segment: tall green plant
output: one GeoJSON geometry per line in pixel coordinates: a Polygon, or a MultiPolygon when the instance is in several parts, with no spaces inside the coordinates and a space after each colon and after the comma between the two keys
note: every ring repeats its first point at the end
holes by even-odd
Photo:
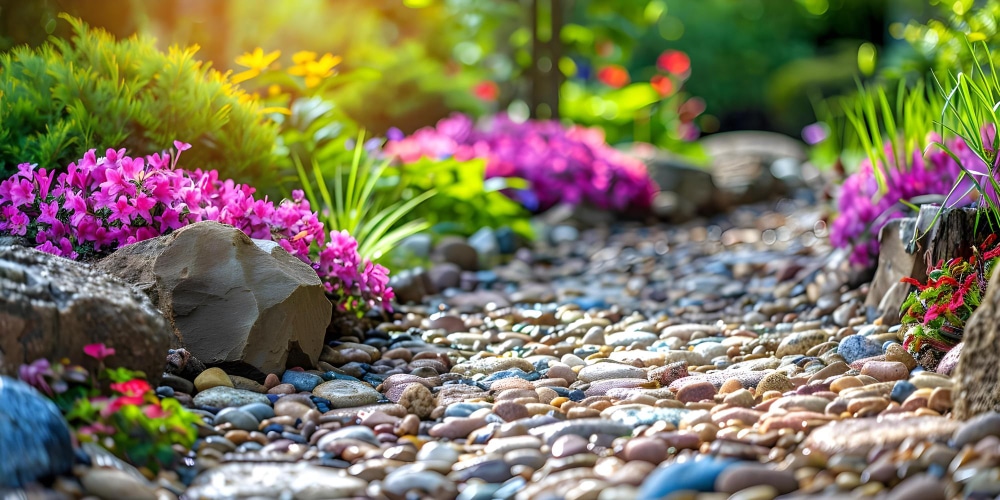
{"type": "Polygon", "coordinates": [[[332,173],[332,187],[319,163],[314,159],[311,164],[313,179],[309,178],[305,168],[296,156],[294,160],[299,177],[310,204],[319,211],[321,221],[331,230],[347,230],[358,242],[358,252],[362,257],[377,260],[404,239],[429,228],[430,224],[422,220],[402,220],[415,208],[436,194],[435,190],[424,191],[406,200],[401,199],[403,186],[400,182],[393,190],[377,190],[379,182],[388,180],[386,174],[390,160],[376,160],[374,156],[364,154],[364,132],[358,138],[350,166],[337,165],[332,173]]]}
{"type": "Polygon", "coordinates": [[[886,194],[896,172],[911,168],[910,158],[914,152],[922,152],[925,148],[935,115],[935,110],[941,107],[940,100],[920,81],[910,88],[901,80],[897,87],[894,106],[890,104],[890,98],[882,85],[858,85],[858,93],[851,103],[844,108],[845,117],[855,131],[859,146],[871,163],[879,189],[880,194],[886,194]]]}
{"type": "Polygon", "coordinates": [[[965,199],[974,192],[991,223],[1000,224],[1000,206],[997,199],[1000,187],[996,178],[997,162],[997,153],[1000,143],[996,130],[1000,122],[1000,83],[989,47],[983,41],[977,44],[966,43],[975,63],[970,71],[948,74],[944,83],[934,77],[945,100],[940,116],[940,139],[932,143],[951,157],[961,167],[961,172],[949,195],[949,199],[965,199]],[[963,155],[944,139],[950,135],[961,139],[973,156],[963,155]],[[984,66],[980,59],[980,53],[987,62],[984,66]]]}

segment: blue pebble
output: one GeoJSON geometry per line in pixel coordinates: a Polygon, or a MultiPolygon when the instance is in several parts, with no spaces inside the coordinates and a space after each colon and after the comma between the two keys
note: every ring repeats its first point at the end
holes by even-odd
{"type": "Polygon", "coordinates": [[[266,434],[270,432],[275,432],[280,434],[280,433],[284,432],[284,426],[277,424],[270,424],[263,428],[262,432],[266,434]]]}
{"type": "Polygon", "coordinates": [[[281,432],[282,437],[290,440],[297,443],[304,444],[309,442],[298,433],[288,432],[281,432]]]}
{"type": "Polygon", "coordinates": [[[366,373],[362,379],[365,382],[374,387],[381,385],[384,380],[389,377],[382,374],[366,373]]]}
{"type": "Polygon", "coordinates": [[[586,398],[584,391],[578,389],[576,390],[572,390],[567,397],[572,401],[577,402],[581,401],[586,398]]]}
{"type": "Polygon", "coordinates": [[[240,410],[251,414],[261,421],[275,417],[274,409],[270,406],[262,403],[252,403],[239,407],[240,410]]]}
{"type": "Polygon", "coordinates": [[[445,411],[444,417],[467,417],[476,411],[483,408],[492,408],[492,405],[487,403],[467,403],[463,402],[450,405],[445,411]]]}
{"type": "Polygon", "coordinates": [[[944,477],[946,471],[945,467],[939,464],[931,464],[927,469],[928,474],[939,479],[944,477]]]}
{"type": "Polygon", "coordinates": [[[878,343],[870,338],[860,334],[856,334],[847,337],[839,343],[838,351],[845,360],[846,363],[850,364],[860,359],[881,355],[883,352],[882,345],[878,343]]]}
{"type": "Polygon", "coordinates": [[[271,394],[267,394],[266,397],[268,398],[272,405],[279,399],[279,395],[271,394]]]}
{"type": "Polygon", "coordinates": [[[556,387],[554,386],[549,388],[556,392],[557,396],[562,397],[569,397],[570,389],[562,387],[556,387]]]}
{"type": "Polygon", "coordinates": [[[923,367],[918,365],[917,367],[910,371],[911,376],[926,371],[923,367]]]}
{"type": "Polygon", "coordinates": [[[899,380],[894,385],[891,391],[891,400],[901,404],[914,392],[917,390],[917,387],[913,384],[906,380],[899,380]]]}
{"type": "Polygon", "coordinates": [[[638,496],[639,500],[657,500],[679,491],[690,490],[702,492],[713,492],[716,479],[724,470],[738,461],[727,459],[703,458],[699,460],[691,460],[683,462],[675,462],[666,466],[658,467],[644,480],[639,490],[638,496]]]}
{"type": "Polygon", "coordinates": [[[281,381],[283,383],[291,384],[297,391],[304,392],[310,392],[323,381],[322,377],[315,374],[290,370],[286,370],[283,375],[281,381]]]}
{"type": "Polygon", "coordinates": [[[161,398],[167,398],[172,397],[176,394],[173,388],[168,386],[161,386],[156,389],[156,395],[161,398]]]}
{"type": "Polygon", "coordinates": [[[492,498],[496,499],[505,500],[512,498],[525,487],[527,483],[525,479],[519,476],[516,476],[504,482],[502,486],[494,492],[492,498]]]}
{"type": "Polygon", "coordinates": [[[338,380],[361,381],[358,378],[348,375],[340,373],[333,371],[328,371],[323,374],[322,378],[327,381],[334,380],[338,380]]]}
{"type": "Polygon", "coordinates": [[[479,483],[470,483],[461,493],[456,500],[491,500],[495,497],[495,493],[501,488],[501,484],[479,483]]]}
{"type": "Polygon", "coordinates": [[[883,353],[886,352],[889,347],[894,344],[898,344],[899,342],[892,340],[888,340],[882,344],[882,349],[883,353]]]}
{"type": "Polygon", "coordinates": [[[605,300],[600,298],[582,297],[578,297],[573,299],[569,300],[570,303],[574,303],[578,305],[582,310],[587,310],[594,308],[603,308],[607,307],[605,300]]]}
{"type": "Polygon", "coordinates": [[[505,370],[495,372],[484,378],[480,382],[487,385],[495,381],[510,378],[520,378],[529,381],[539,380],[540,376],[537,372],[525,372],[517,367],[505,370]]]}
{"type": "Polygon", "coordinates": [[[330,406],[331,404],[330,400],[317,396],[310,396],[310,398],[313,402],[314,404],[318,405],[322,404],[326,406],[330,406]]]}

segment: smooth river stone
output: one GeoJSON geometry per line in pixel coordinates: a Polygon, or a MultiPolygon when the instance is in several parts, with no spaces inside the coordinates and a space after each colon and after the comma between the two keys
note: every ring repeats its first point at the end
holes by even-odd
{"type": "Polygon", "coordinates": [[[270,401],[266,395],[250,391],[221,386],[216,386],[200,392],[193,399],[193,403],[197,406],[202,406],[218,408],[241,406],[253,403],[262,403],[270,406],[270,401]]]}
{"type": "Polygon", "coordinates": [[[620,379],[602,380],[591,383],[588,389],[584,391],[586,397],[595,396],[602,396],[612,389],[637,389],[649,386],[649,382],[644,379],[631,378],[633,379],[620,379]]]}
{"type": "Polygon", "coordinates": [[[366,383],[358,381],[346,380],[332,380],[323,383],[315,387],[312,392],[313,395],[329,400],[331,403],[331,408],[337,409],[361,406],[373,404],[377,402],[381,399],[381,395],[374,389],[366,383]]]}
{"type": "Polygon", "coordinates": [[[680,408],[633,407],[611,407],[603,413],[610,420],[624,425],[633,428],[643,425],[651,425],[656,422],[661,421],[665,421],[677,426],[684,417],[688,416],[691,410],[680,408]]]}
{"type": "Polygon", "coordinates": [[[525,359],[521,358],[495,357],[489,357],[458,364],[452,368],[451,372],[460,374],[464,376],[471,376],[475,374],[479,374],[488,375],[497,372],[514,368],[517,368],[525,372],[530,372],[534,371],[534,365],[525,359]]]}
{"type": "Polygon", "coordinates": [[[828,332],[821,330],[811,330],[802,332],[793,333],[783,339],[776,350],[775,357],[780,358],[789,355],[804,355],[813,347],[827,341],[830,335],[828,332]]]}
{"type": "Polygon", "coordinates": [[[551,446],[555,440],[564,435],[573,434],[587,438],[595,434],[604,434],[612,436],[626,436],[632,433],[635,427],[617,422],[596,418],[581,418],[540,426],[529,431],[531,435],[538,436],[547,444],[551,446]]]}
{"type": "Polygon", "coordinates": [[[881,382],[903,380],[907,378],[909,371],[902,362],[894,361],[870,361],[865,364],[861,370],[861,374],[870,376],[881,382]]]}
{"type": "Polygon", "coordinates": [[[616,351],[609,354],[608,359],[629,365],[635,365],[637,362],[645,367],[662,366],[665,358],[663,353],[641,350],[632,350],[630,351],[616,351]]]}
{"type": "Polygon", "coordinates": [[[618,363],[608,362],[601,362],[583,367],[577,374],[579,380],[585,382],[592,382],[613,379],[637,379],[646,380],[646,370],[633,366],[618,363]]]}
{"type": "Polygon", "coordinates": [[[680,324],[666,327],[660,333],[659,337],[662,339],[673,338],[677,338],[685,342],[689,341],[692,335],[697,332],[703,332],[709,335],[714,335],[720,333],[720,327],[712,325],[688,324],[680,324]]]}
{"type": "Polygon", "coordinates": [[[857,334],[846,337],[842,340],[838,347],[838,352],[844,359],[846,363],[850,364],[861,359],[883,354],[882,345],[881,343],[866,336],[857,334]]]}
{"type": "Polygon", "coordinates": [[[716,387],[707,381],[703,380],[691,384],[687,384],[676,393],[677,400],[686,403],[693,403],[705,400],[712,400],[716,393],[716,387]]]}
{"type": "Polygon", "coordinates": [[[638,500],[656,500],[664,498],[676,492],[688,490],[702,492],[709,492],[714,490],[716,480],[723,471],[737,463],[735,460],[702,457],[699,459],[682,462],[673,462],[656,468],[641,485],[638,496],[638,500]]]}
{"type": "Polygon", "coordinates": [[[605,344],[610,346],[621,347],[628,347],[634,344],[643,347],[648,347],[658,340],[658,336],[654,333],[638,331],[628,331],[605,335],[605,344]]]}
{"type": "Polygon", "coordinates": [[[364,496],[368,483],[361,479],[347,475],[344,471],[302,463],[230,463],[214,467],[199,474],[186,492],[186,496],[193,498],[292,498],[299,500],[315,500],[364,496]]]}
{"type": "Polygon", "coordinates": [[[776,470],[762,464],[750,463],[742,463],[726,469],[717,477],[715,484],[716,491],[727,493],[733,493],[756,485],[767,485],[772,487],[780,494],[788,494],[800,488],[793,472],[789,470],[776,470]]]}
{"type": "Polygon", "coordinates": [[[676,380],[670,384],[668,388],[675,393],[683,386],[699,380],[706,380],[712,383],[716,388],[720,388],[722,384],[731,379],[735,379],[739,381],[744,388],[755,388],[761,380],[772,372],[768,371],[725,370],[724,370],[720,370],[705,374],[698,374],[676,380]]]}
{"type": "Polygon", "coordinates": [[[893,414],[878,418],[850,419],[832,422],[813,431],[803,443],[804,447],[822,452],[829,456],[837,453],[856,454],[865,454],[873,448],[880,446],[895,448],[909,436],[918,441],[946,440],[960,427],[961,423],[944,417],[928,416],[916,416],[901,414],[893,414]]]}

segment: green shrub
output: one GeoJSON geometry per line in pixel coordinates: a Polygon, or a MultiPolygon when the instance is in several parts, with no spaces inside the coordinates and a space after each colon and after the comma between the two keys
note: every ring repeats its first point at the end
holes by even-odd
{"type": "Polygon", "coordinates": [[[125,148],[139,156],[167,149],[176,139],[198,145],[188,160],[202,169],[218,169],[221,176],[266,187],[276,174],[271,167],[276,127],[264,119],[254,99],[231,83],[228,77],[195,58],[197,47],[171,47],[166,54],[156,48],[153,39],[140,37],[117,40],[103,30],[91,29],[80,20],[64,15],[75,33],[71,40],[53,38],[40,48],[19,47],[0,56],[0,173],[6,178],[20,162],[32,162],[48,168],[63,168],[92,148],[125,148]]]}

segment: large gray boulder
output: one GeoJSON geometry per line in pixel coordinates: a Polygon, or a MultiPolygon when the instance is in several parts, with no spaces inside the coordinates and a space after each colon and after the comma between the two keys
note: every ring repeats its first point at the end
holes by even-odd
{"type": "Polygon", "coordinates": [[[74,455],[69,428],[55,404],[31,387],[15,379],[0,376],[0,430],[0,450],[4,451],[0,462],[0,488],[19,488],[39,479],[69,472],[74,460],[74,455]]]}
{"type": "Polygon", "coordinates": [[[75,363],[87,365],[94,361],[85,356],[83,349],[88,344],[103,343],[119,353],[104,360],[108,367],[122,366],[143,371],[155,383],[162,373],[171,337],[168,325],[146,297],[129,286],[84,264],[20,246],[0,247],[0,374],[15,375],[19,366],[43,358],[52,360],[67,358],[75,363]]]}
{"type": "Polygon", "coordinates": [[[170,234],[121,248],[97,264],[98,268],[115,275],[143,290],[167,318],[175,333],[174,346],[183,346],[194,356],[208,365],[242,363],[266,373],[280,373],[288,366],[313,366],[318,360],[332,312],[332,305],[319,278],[311,267],[272,242],[253,240],[236,228],[216,222],[199,222],[170,234]]]}

